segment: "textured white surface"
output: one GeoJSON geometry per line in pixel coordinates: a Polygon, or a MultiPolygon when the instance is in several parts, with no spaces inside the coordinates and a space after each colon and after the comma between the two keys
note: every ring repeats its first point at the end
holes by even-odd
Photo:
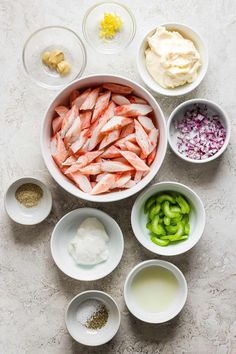
{"type": "Polygon", "coordinates": [[[210,64],[206,78],[199,88],[189,96],[174,99],[161,97],[156,97],[167,117],[178,104],[188,98],[203,97],[214,100],[223,106],[230,116],[233,127],[231,142],[224,156],[208,165],[196,166],[185,163],[169,151],[156,180],[175,180],[187,184],[199,193],[205,204],[207,215],[207,224],[203,237],[197,246],[189,253],[169,259],[184,272],[189,286],[189,294],[186,306],[178,317],[169,323],[159,326],[147,325],[137,320],[129,314],[124,304],[123,285],[126,275],[131,268],[140,261],[154,257],[143,249],[133,236],[130,224],[130,211],[135,197],[123,202],[98,206],[115,218],[123,229],[125,240],[125,252],[120,266],[109,276],[103,280],[92,283],[83,283],[69,279],[56,268],[50,255],[49,240],[54,225],[66,212],[81,206],[96,206],[78,200],[60,189],[49,176],[41,157],[39,142],[39,129],[46,108],[56,93],[35,86],[23,72],[21,54],[24,42],[31,33],[42,26],[58,24],[70,27],[82,36],[81,26],[84,13],[95,1],[67,0],[38,1],[28,0],[0,0],[1,70],[1,138],[0,142],[1,196],[12,179],[26,175],[34,175],[48,184],[53,194],[53,210],[48,219],[38,226],[28,227],[19,226],[8,219],[1,202],[0,293],[0,352],[4,354],[54,354],[91,353],[148,354],[161,353],[232,354],[236,352],[235,292],[236,288],[235,253],[236,246],[235,227],[236,191],[235,187],[236,175],[235,100],[236,0],[203,0],[124,1],[134,13],[137,21],[137,33],[132,45],[119,55],[105,56],[96,53],[86,45],[88,58],[85,74],[102,73],[119,73],[140,82],[135,63],[135,55],[140,36],[144,31],[165,21],[182,22],[194,27],[203,35],[209,48],[210,64]],[[85,348],[74,342],[66,331],[64,320],[64,312],[69,300],[79,292],[93,288],[106,291],[117,300],[122,312],[122,324],[117,336],[105,346],[95,349],[85,348]]]}

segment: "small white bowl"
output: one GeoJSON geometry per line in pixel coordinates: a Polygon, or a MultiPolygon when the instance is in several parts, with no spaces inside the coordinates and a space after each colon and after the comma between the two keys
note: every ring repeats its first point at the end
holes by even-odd
{"type": "Polygon", "coordinates": [[[220,156],[226,149],[229,143],[231,131],[231,124],[228,116],[226,112],[217,104],[209,100],[205,99],[195,98],[197,99],[192,99],[184,102],[175,108],[171,114],[169,118],[167,123],[168,139],[169,144],[171,148],[175,153],[179,157],[186,161],[199,164],[208,162],[214,160],[220,156]],[[175,127],[175,122],[180,120],[184,118],[184,114],[186,110],[194,108],[194,105],[203,106],[207,106],[208,111],[210,115],[218,115],[220,121],[225,128],[226,132],[226,138],[224,143],[220,150],[214,155],[208,158],[200,160],[195,160],[185,156],[178,151],[177,144],[177,134],[178,132],[175,127]]]}
{"type": "Polygon", "coordinates": [[[162,182],[153,185],[144,191],[136,200],[133,206],[131,214],[131,222],[134,234],[139,242],[147,249],[156,254],[166,256],[173,256],[181,254],[191,249],[200,239],[203,233],[205,225],[205,212],[203,204],[198,195],[190,188],[180,183],[174,182],[162,182]],[[151,241],[149,231],[146,227],[147,220],[147,216],[144,212],[144,205],[148,198],[160,192],[166,192],[169,191],[173,191],[182,194],[188,201],[191,207],[190,218],[190,233],[188,239],[182,241],[174,244],[170,244],[164,247],[155,244],[151,241]]]}
{"type": "Polygon", "coordinates": [[[83,281],[93,281],[104,277],[110,273],[116,268],[120,261],[123,253],[124,245],[123,235],[121,229],[114,219],[107,214],[97,209],[91,208],[82,208],[71,211],[59,220],[54,229],[51,238],[51,250],[52,256],[56,264],[61,271],[72,278],[83,281]],[[106,231],[109,236],[109,258],[105,261],[96,265],[90,266],[77,265],[76,263],[68,251],[68,246],[70,242],[75,236],[79,226],[87,217],[96,217],[104,226],[106,231]]]}
{"type": "Polygon", "coordinates": [[[120,325],[120,312],[118,307],[115,301],[111,296],[104,292],[95,290],[86,291],[79,294],[72,299],[69,304],[66,311],[65,320],[68,331],[73,338],[78,342],[84,345],[91,346],[98,346],[106,343],[114,337],[118,330],[120,325]],[[105,326],[98,330],[92,330],[87,328],[79,323],[77,319],[77,313],[81,304],[85,301],[93,299],[99,301],[105,305],[108,310],[109,315],[108,320],[105,326]]]}
{"type": "Polygon", "coordinates": [[[188,291],[186,279],[180,269],[170,262],[155,259],[142,262],[135,266],[128,275],[125,282],[124,289],[124,296],[126,304],[130,312],[136,317],[141,320],[145,322],[158,324],[163,323],[172,319],[177,316],[184,306],[187,298],[187,293],[188,291]],[[148,312],[142,309],[136,302],[134,297],[132,293],[132,284],[135,277],[139,272],[146,268],[154,266],[161,267],[167,269],[174,275],[178,282],[179,288],[177,293],[176,298],[170,306],[165,310],[161,312],[148,312]]]}
{"type": "Polygon", "coordinates": [[[137,65],[140,76],[147,86],[155,92],[162,95],[171,96],[178,96],[186,94],[192,91],[200,84],[204,77],[207,71],[208,65],[208,52],[205,44],[200,34],[188,26],[178,23],[164,23],[157,26],[146,34],[139,47],[137,58],[137,65]],[[168,31],[176,31],[183,35],[183,37],[191,40],[194,44],[196,48],[199,52],[201,57],[202,64],[199,70],[197,78],[194,82],[185,84],[185,85],[174,88],[164,88],[157,83],[152,77],[148,71],[146,67],[145,58],[145,51],[148,47],[147,38],[153,35],[157,27],[161,26],[165,27],[168,31]]]}
{"type": "Polygon", "coordinates": [[[39,223],[46,219],[50,212],[52,207],[52,198],[51,193],[47,186],[44,183],[37,179],[32,177],[23,177],[18,179],[11,184],[8,188],[5,194],[4,202],[6,211],[10,218],[14,221],[20,224],[25,225],[34,225],[39,223]],[[43,195],[41,199],[37,205],[31,208],[27,208],[16,199],[15,194],[18,188],[22,185],[27,183],[31,183],[39,186],[43,191],[43,195]]]}

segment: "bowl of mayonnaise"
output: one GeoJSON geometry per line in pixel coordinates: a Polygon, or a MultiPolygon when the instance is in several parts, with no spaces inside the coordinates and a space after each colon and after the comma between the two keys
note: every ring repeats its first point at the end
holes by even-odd
{"type": "Polygon", "coordinates": [[[187,94],[196,88],[202,81],[207,71],[208,63],[208,52],[205,44],[201,36],[194,29],[182,24],[169,23],[160,25],[148,32],[142,41],[139,47],[137,59],[137,64],[139,73],[142,79],[147,86],[156,93],[168,96],[177,96],[187,94]]]}

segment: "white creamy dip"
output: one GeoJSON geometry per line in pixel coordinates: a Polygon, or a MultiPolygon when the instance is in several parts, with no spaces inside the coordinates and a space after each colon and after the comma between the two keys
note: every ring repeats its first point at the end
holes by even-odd
{"type": "Polygon", "coordinates": [[[198,74],[198,70],[201,65],[201,60],[200,55],[194,44],[191,40],[184,38],[179,32],[173,31],[169,31],[164,27],[161,26],[157,28],[155,33],[147,39],[149,47],[145,52],[146,58],[146,65],[147,69],[155,81],[164,88],[174,88],[195,81],[198,74]]]}
{"type": "Polygon", "coordinates": [[[86,218],[80,225],[77,231],[76,235],[69,244],[68,249],[69,252],[77,264],[88,265],[95,265],[108,259],[109,254],[109,250],[108,246],[109,238],[102,223],[96,218],[86,218]]]}

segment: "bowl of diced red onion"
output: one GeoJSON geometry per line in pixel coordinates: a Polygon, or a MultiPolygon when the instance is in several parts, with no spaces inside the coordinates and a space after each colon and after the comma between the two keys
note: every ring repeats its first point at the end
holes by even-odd
{"type": "Polygon", "coordinates": [[[195,163],[205,163],[216,159],[225,151],[229,142],[231,129],[230,121],[225,111],[220,106],[213,102],[205,99],[193,99],[184,102],[175,108],[175,109],[170,116],[167,123],[168,141],[171,148],[179,157],[187,161],[195,163]]]}
{"type": "Polygon", "coordinates": [[[41,149],[45,164],[52,176],[60,186],[73,195],[86,200],[100,202],[110,202],[126,198],[143,189],[154,177],[160,168],[165,157],[167,145],[167,134],[165,118],[159,105],[150,93],[140,85],[123,77],[111,75],[94,75],[79,79],[68,86],[58,94],[49,107],[44,118],[41,134],[41,149]]]}

